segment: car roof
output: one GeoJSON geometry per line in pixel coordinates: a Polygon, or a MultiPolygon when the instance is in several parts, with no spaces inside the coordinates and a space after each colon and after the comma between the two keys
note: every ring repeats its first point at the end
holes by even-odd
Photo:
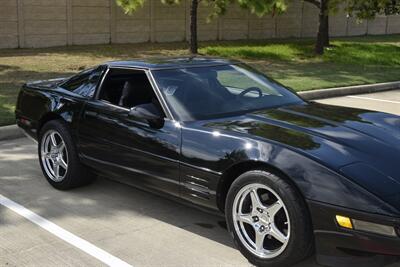
{"type": "Polygon", "coordinates": [[[138,59],[134,60],[118,61],[112,61],[105,63],[110,67],[138,68],[148,69],[152,70],[161,69],[174,69],[196,67],[200,67],[213,66],[234,64],[240,63],[237,61],[218,58],[205,57],[195,56],[191,57],[188,56],[184,57],[174,57],[156,58],[138,59]]]}

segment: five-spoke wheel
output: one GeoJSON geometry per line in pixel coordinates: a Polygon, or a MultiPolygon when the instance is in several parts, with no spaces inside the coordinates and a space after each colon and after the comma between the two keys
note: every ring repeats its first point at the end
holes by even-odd
{"type": "Polygon", "coordinates": [[[285,206],[279,196],[270,188],[262,184],[249,184],[241,189],[235,198],[234,203],[233,215],[235,230],[237,234],[245,246],[254,254],[262,258],[271,258],[280,254],[285,248],[290,237],[290,220],[285,206]]]}
{"type": "Polygon", "coordinates": [[[68,168],[68,153],[65,144],[64,140],[58,132],[54,130],[49,130],[43,135],[41,142],[41,158],[44,169],[46,173],[53,181],[58,182],[62,181],[66,175],[68,168]]]}
{"type": "Polygon", "coordinates": [[[232,235],[236,245],[242,254],[253,264],[257,266],[273,267],[278,266],[290,266],[308,256],[313,250],[312,227],[306,206],[302,198],[292,185],[287,182],[287,180],[269,172],[260,170],[252,170],[242,174],[234,180],[228,192],[225,207],[225,212],[228,228],[232,235]]]}
{"type": "Polygon", "coordinates": [[[71,135],[70,130],[66,123],[61,120],[53,120],[44,124],[39,133],[39,140],[38,153],[42,170],[49,183],[54,187],[61,190],[66,190],[89,183],[95,177],[80,161],[79,156],[76,150],[75,143],[71,135]]]}

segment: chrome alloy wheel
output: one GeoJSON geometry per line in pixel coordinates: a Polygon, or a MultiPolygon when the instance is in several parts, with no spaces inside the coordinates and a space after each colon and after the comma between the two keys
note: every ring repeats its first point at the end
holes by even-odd
{"type": "Polygon", "coordinates": [[[233,207],[233,216],[235,232],[244,246],[252,253],[257,256],[264,259],[269,259],[277,257],[285,250],[290,238],[290,219],[285,205],[277,193],[267,186],[262,184],[254,183],[244,187],[239,191],[234,200],[233,207]]]}
{"type": "Polygon", "coordinates": [[[50,179],[56,182],[61,182],[65,177],[67,173],[68,167],[68,158],[67,149],[64,141],[61,136],[58,132],[53,130],[48,130],[43,136],[41,142],[41,158],[42,164],[46,173],[50,179]]]}

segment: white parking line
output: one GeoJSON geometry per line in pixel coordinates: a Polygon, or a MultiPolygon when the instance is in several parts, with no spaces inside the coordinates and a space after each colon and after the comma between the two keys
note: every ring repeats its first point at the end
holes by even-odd
{"type": "Polygon", "coordinates": [[[133,267],[131,265],[114,256],[103,250],[99,248],[87,241],[73,234],[53,223],[40,216],[17,203],[7,198],[0,194],[0,204],[6,207],[47,231],[70,244],[92,256],[102,262],[109,266],[133,267]]]}
{"type": "Polygon", "coordinates": [[[400,102],[399,101],[395,101],[380,99],[372,98],[368,97],[356,96],[348,96],[346,97],[359,99],[370,100],[384,102],[399,104],[400,104],[400,102]]]}

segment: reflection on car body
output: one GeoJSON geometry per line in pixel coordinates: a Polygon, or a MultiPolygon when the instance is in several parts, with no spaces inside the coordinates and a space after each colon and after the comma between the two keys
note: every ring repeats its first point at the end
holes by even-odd
{"type": "Polygon", "coordinates": [[[174,58],[143,61],[123,61],[109,62],[66,79],[27,83],[20,92],[16,110],[17,124],[30,136],[38,140],[40,163],[46,179],[57,189],[65,190],[88,183],[95,174],[105,175],[132,185],[171,196],[225,214],[228,227],[238,248],[251,263],[261,266],[288,266],[313,253],[315,247],[318,261],[332,266],[338,258],[343,263],[353,263],[374,255],[369,262],[376,265],[374,259],[382,257],[395,260],[400,254],[400,174],[398,160],[400,152],[400,117],[386,113],[325,105],[303,100],[293,91],[240,62],[209,58],[194,57],[190,58],[174,58]]]}

